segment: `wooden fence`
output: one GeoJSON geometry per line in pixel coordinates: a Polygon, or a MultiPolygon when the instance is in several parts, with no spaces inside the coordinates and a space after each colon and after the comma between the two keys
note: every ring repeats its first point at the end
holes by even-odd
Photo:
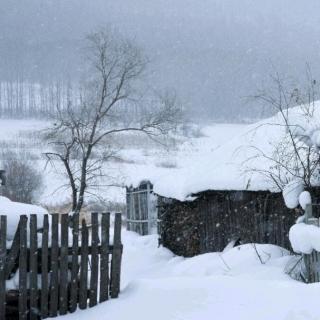
{"type": "Polygon", "coordinates": [[[21,216],[11,247],[7,249],[7,216],[0,216],[0,319],[42,319],[74,312],[77,308],[84,309],[94,306],[109,299],[118,297],[120,289],[120,277],[122,252],[121,233],[121,213],[115,215],[113,244],[109,244],[110,226],[110,213],[97,214],[92,212],[90,229],[84,220],[79,223],[79,215],[61,215],[61,220],[59,225],[59,215],[55,214],[51,216],[45,215],[41,226],[38,215],[21,216]],[[14,290],[7,290],[6,285],[15,275],[18,269],[19,275],[18,289],[14,290]]]}
{"type": "Polygon", "coordinates": [[[126,201],[127,203],[127,230],[136,232],[141,235],[145,235],[157,233],[157,197],[152,193],[153,185],[148,181],[143,181],[137,188],[131,187],[127,187],[126,201]]]}
{"type": "MultiPolygon", "coordinates": [[[[302,269],[302,277],[305,282],[310,283],[320,282],[320,252],[314,251],[310,254],[303,254],[303,263],[304,265],[302,269]]],[[[314,204],[312,205],[307,205],[305,212],[305,223],[307,224],[314,225],[320,228],[320,220],[319,222],[320,214],[320,204],[314,204]]]]}

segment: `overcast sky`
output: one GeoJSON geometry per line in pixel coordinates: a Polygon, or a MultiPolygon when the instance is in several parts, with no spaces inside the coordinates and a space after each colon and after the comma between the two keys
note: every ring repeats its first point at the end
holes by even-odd
{"type": "Polygon", "coordinates": [[[259,87],[268,85],[268,76],[276,70],[281,74],[299,82],[304,76],[305,63],[310,63],[315,77],[320,78],[319,54],[320,50],[320,0],[143,0],[0,0],[0,78],[5,79],[22,73],[26,77],[38,82],[56,76],[73,76],[79,68],[77,47],[81,46],[81,39],[85,33],[100,25],[111,25],[126,36],[134,39],[145,51],[150,60],[148,83],[156,89],[167,88],[175,88],[179,96],[186,106],[195,113],[217,119],[224,117],[235,119],[247,116],[252,107],[246,103],[245,97],[254,93],[259,87]]]}

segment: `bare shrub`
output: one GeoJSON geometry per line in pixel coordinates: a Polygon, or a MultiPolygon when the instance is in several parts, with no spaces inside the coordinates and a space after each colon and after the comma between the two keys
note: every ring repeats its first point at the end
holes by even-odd
{"type": "Polygon", "coordinates": [[[35,169],[32,161],[23,152],[22,156],[19,152],[8,151],[2,151],[5,155],[4,160],[2,160],[2,167],[6,172],[6,185],[3,189],[2,195],[6,197],[13,201],[28,203],[34,202],[42,186],[42,175],[35,169]]]}
{"type": "Polygon", "coordinates": [[[172,160],[168,160],[170,159],[166,160],[156,163],[156,165],[157,167],[170,169],[177,168],[177,164],[176,161],[172,160]]]}

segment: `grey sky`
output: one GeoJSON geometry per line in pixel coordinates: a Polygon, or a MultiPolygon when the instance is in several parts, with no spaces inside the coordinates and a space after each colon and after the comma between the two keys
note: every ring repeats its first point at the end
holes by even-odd
{"type": "Polygon", "coordinates": [[[18,73],[35,81],[44,80],[67,74],[72,77],[79,67],[76,48],[81,44],[81,37],[96,26],[107,24],[113,26],[126,36],[133,38],[143,47],[151,62],[149,72],[148,83],[155,88],[175,88],[181,99],[193,113],[208,115],[213,119],[246,117],[251,107],[245,103],[244,97],[254,93],[256,89],[263,85],[268,85],[268,77],[274,68],[284,75],[299,81],[304,75],[305,62],[310,63],[315,77],[320,78],[319,56],[320,42],[320,1],[314,0],[132,0],[0,0],[0,77],[4,79],[14,77],[18,73]]]}

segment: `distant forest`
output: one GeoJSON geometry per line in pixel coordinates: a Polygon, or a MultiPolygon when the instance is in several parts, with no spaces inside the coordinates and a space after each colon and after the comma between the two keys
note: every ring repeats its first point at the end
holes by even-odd
{"type": "Polygon", "coordinates": [[[17,80],[15,81],[0,82],[0,118],[47,118],[49,114],[53,114],[58,107],[62,109],[70,103],[75,103],[79,97],[78,95],[70,83],[61,82],[45,83],[40,83],[26,82],[17,80]]]}

